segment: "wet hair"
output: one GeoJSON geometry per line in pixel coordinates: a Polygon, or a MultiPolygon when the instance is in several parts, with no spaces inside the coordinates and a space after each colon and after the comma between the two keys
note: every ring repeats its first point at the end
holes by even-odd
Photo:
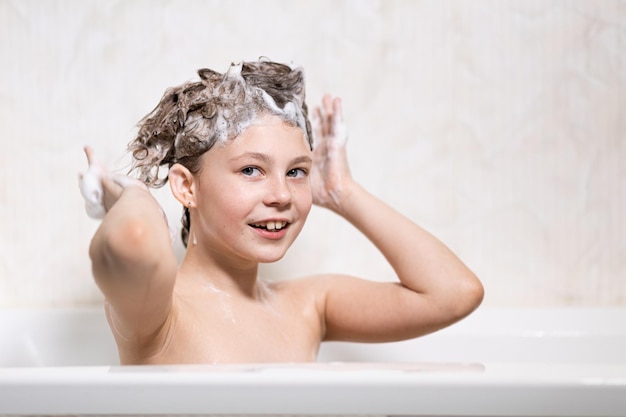
{"type": "MultiPolygon", "coordinates": [[[[201,81],[189,82],[167,89],[157,106],[138,123],[138,135],[127,147],[133,158],[131,170],[142,181],[152,187],[161,187],[167,182],[171,165],[179,163],[195,174],[200,171],[200,157],[217,144],[223,144],[239,135],[257,119],[265,115],[276,115],[288,124],[300,128],[312,150],[312,135],[305,98],[304,72],[301,68],[264,60],[253,62],[245,62],[231,65],[227,72],[222,74],[210,69],[199,69],[198,74],[201,81]]],[[[190,217],[188,208],[184,208],[181,235],[184,245],[187,246],[190,227],[190,217]]]]}

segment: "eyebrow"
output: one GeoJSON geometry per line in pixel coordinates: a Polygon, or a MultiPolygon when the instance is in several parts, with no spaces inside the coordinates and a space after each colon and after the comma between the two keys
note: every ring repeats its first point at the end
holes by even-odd
{"type": "MultiPolygon", "coordinates": [[[[254,159],[259,160],[266,163],[273,163],[273,158],[269,155],[264,153],[254,152],[248,152],[233,158],[234,161],[246,158],[250,158],[254,159]]],[[[306,155],[302,155],[293,159],[290,164],[307,163],[312,163],[312,158],[306,155]]]]}

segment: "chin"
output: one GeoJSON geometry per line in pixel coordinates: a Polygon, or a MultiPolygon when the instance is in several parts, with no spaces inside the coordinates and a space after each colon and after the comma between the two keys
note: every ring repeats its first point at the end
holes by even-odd
{"type": "Polygon", "coordinates": [[[271,250],[263,250],[256,252],[253,256],[254,260],[259,263],[273,263],[278,261],[282,259],[286,254],[288,248],[274,248],[271,250]]]}
{"type": "Polygon", "coordinates": [[[265,264],[270,264],[278,261],[282,259],[285,255],[285,253],[282,253],[282,254],[274,256],[271,255],[261,256],[257,258],[257,262],[265,264]]]}

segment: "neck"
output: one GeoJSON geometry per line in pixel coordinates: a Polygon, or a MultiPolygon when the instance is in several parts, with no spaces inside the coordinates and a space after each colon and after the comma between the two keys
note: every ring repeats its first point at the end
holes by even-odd
{"type": "Polygon", "coordinates": [[[195,247],[189,247],[186,253],[178,272],[179,278],[185,279],[189,282],[195,282],[202,281],[204,285],[213,289],[217,292],[222,292],[234,295],[240,295],[247,298],[257,298],[259,294],[257,278],[258,276],[258,263],[250,261],[246,262],[241,262],[241,260],[230,260],[221,258],[204,253],[195,247]]]}

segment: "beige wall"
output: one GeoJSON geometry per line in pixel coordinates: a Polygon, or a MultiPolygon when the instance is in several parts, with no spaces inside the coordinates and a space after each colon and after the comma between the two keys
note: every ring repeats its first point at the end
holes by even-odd
{"type": "MultiPolygon", "coordinates": [[[[206,67],[224,71],[230,62],[262,56],[301,64],[307,69],[309,105],[316,103],[325,91],[343,96],[351,132],[349,151],[354,176],[372,191],[440,237],[483,279],[487,292],[485,305],[546,306],[626,305],[626,4],[615,1],[244,1],[0,1],[0,307],[99,303],[101,297],[91,278],[87,250],[96,222],[86,217],[77,186],[77,173],[85,168],[81,145],[91,143],[108,164],[123,167],[125,146],[135,132],[134,124],[154,106],[166,87],[194,78],[196,69],[206,67]]],[[[282,278],[322,271],[346,272],[386,281],[394,276],[380,255],[350,226],[328,212],[315,209],[299,241],[281,263],[262,267],[264,276],[282,278]]],[[[158,194],[174,225],[178,224],[180,210],[166,189],[158,194]]]]}

